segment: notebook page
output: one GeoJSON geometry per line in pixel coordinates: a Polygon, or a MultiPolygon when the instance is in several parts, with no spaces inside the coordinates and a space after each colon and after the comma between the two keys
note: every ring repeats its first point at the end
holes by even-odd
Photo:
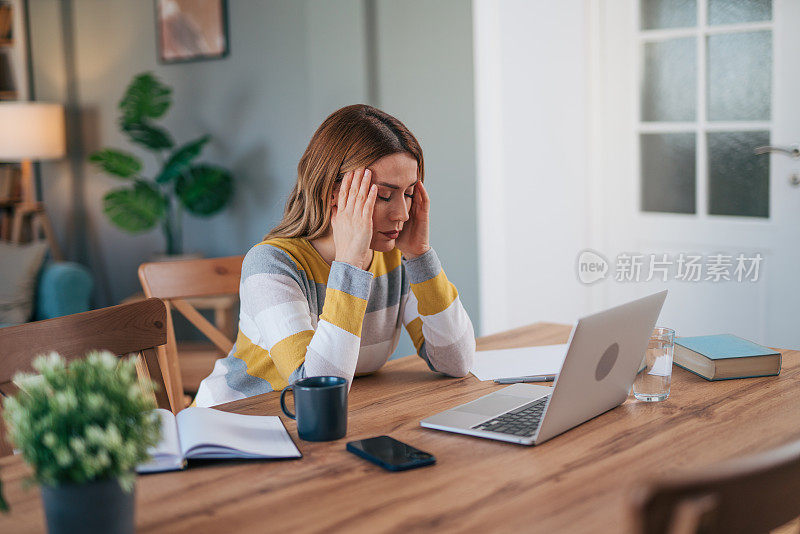
{"type": "Polygon", "coordinates": [[[151,456],[151,460],[143,464],[137,465],[137,472],[142,473],[182,469],[184,461],[179,440],[177,425],[175,417],[170,411],[163,409],[154,409],[160,420],[162,437],[160,442],[155,446],[150,448],[148,452],[151,456]]]}
{"type": "Polygon", "coordinates": [[[289,436],[278,416],[255,416],[230,413],[208,408],[191,407],[183,410],[176,416],[182,450],[185,458],[277,458],[300,457],[301,455],[289,436]]]}
{"type": "Polygon", "coordinates": [[[483,381],[496,379],[545,374],[559,374],[567,352],[568,344],[558,344],[541,346],[481,351],[475,351],[474,361],[471,371],[474,376],[483,381]]]}

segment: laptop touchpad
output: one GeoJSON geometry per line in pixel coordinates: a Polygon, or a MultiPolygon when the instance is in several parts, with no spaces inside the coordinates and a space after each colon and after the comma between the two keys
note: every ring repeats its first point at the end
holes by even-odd
{"type": "Polygon", "coordinates": [[[466,412],[481,415],[498,415],[503,412],[522,405],[533,400],[529,398],[499,394],[486,397],[466,404],[454,409],[456,411],[466,412]]]}

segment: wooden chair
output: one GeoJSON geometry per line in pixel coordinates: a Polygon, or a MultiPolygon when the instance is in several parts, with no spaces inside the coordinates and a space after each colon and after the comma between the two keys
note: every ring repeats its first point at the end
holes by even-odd
{"type": "MultiPolygon", "coordinates": [[[[68,361],[83,357],[88,351],[100,349],[107,350],[119,356],[137,354],[137,370],[140,377],[150,377],[156,384],[155,396],[158,407],[175,411],[168,398],[166,385],[156,348],[166,343],[166,308],[159,299],[149,299],[137,303],[115,306],[62,317],[24,324],[0,329],[0,392],[3,396],[16,394],[17,389],[13,382],[13,375],[19,371],[33,371],[32,362],[38,355],[56,351],[68,361]]],[[[0,457],[11,453],[11,448],[5,439],[5,427],[0,423],[0,457]]]]}
{"type": "MultiPolygon", "coordinates": [[[[173,308],[179,312],[211,341],[214,347],[203,356],[203,352],[195,351],[194,356],[202,362],[213,361],[221,355],[225,355],[233,348],[234,341],[204,317],[187,299],[227,295],[238,296],[243,256],[147,263],[140,265],[138,273],[145,295],[162,299],[167,306],[167,345],[159,348],[163,361],[167,361],[166,376],[172,402],[178,404],[187,401],[184,397],[184,374],[182,374],[175,334],[172,312],[173,308]]],[[[204,369],[204,376],[210,372],[212,368],[204,369]]],[[[195,376],[192,385],[199,381],[195,376]]]]}
{"type": "Polygon", "coordinates": [[[695,533],[762,533],[784,526],[800,516],[800,440],[771,451],[725,463],[691,475],[675,475],[644,484],[634,491],[634,518],[638,532],[652,534],[667,533],[672,534],[695,533]]]}

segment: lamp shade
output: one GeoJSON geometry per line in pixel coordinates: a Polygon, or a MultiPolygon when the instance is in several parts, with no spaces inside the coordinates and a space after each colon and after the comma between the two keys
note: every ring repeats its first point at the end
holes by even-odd
{"type": "Polygon", "coordinates": [[[0,106],[0,161],[10,161],[55,159],[65,156],[65,134],[64,111],[63,106],[58,104],[35,102],[2,102],[0,106]]]}

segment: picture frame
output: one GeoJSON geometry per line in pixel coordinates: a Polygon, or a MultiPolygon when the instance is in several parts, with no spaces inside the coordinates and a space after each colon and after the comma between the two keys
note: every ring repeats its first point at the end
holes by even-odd
{"type": "Polygon", "coordinates": [[[230,52],[228,20],[228,0],[155,0],[157,53],[159,63],[168,64],[192,62],[226,58],[230,52]]]}

